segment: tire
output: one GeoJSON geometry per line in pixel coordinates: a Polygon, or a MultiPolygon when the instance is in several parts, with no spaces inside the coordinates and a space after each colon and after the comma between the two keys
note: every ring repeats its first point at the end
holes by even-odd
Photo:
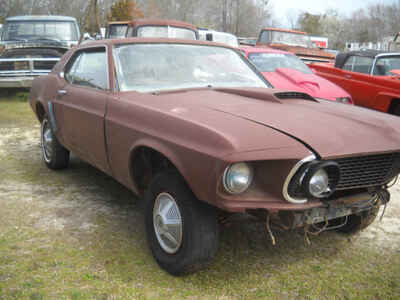
{"type": "Polygon", "coordinates": [[[398,104],[397,105],[394,110],[393,114],[397,116],[400,116],[400,103],[398,104]]]}
{"type": "Polygon", "coordinates": [[[175,171],[164,171],[154,177],[145,195],[145,224],[149,246],[155,259],[162,269],[175,276],[185,275],[199,270],[207,266],[215,256],[218,248],[219,236],[216,210],[210,206],[198,200],[193,194],[181,176],[175,171]]]}
{"type": "Polygon", "coordinates": [[[42,157],[47,167],[54,170],[61,169],[68,167],[69,161],[69,155],[70,155],[69,151],[60,144],[57,139],[53,132],[49,119],[45,116],[42,121],[41,132],[41,143],[42,157]]]}
{"type": "Polygon", "coordinates": [[[376,218],[379,211],[379,206],[377,205],[366,211],[363,211],[358,214],[354,214],[349,216],[348,217],[347,223],[343,226],[339,228],[336,229],[338,232],[351,235],[356,233],[366,228],[373,223],[373,222],[376,218]]]}

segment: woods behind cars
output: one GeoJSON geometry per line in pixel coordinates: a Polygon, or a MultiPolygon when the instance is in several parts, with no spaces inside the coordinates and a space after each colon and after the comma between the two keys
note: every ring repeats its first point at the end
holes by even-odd
{"type": "Polygon", "coordinates": [[[75,49],[63,57],[50,74],[34,79],[29,102],[41,125],[41,145],[44,162],[50,169],[62,169],[68,166],[70,151],[116,179],[137,194],[144,197],[147,238],[154,257],[161,267],[175,276],[194,272],[208,265],[217,252],[219,238],[218,219],[234,213],[247,213],[263,220],[273,241],[272,224],[287,229],[303,228],[306,235],[332,229],[347,233],[354,233],[368,226],[375,218],[380,206],[386,204],[390,198],[388,187],[400,172],[400,121],[397,117],[331,101],[319,101],[304,93],[274,90],[261,74],[240,53],[229,47],[213,43],[185,40],[136,38],[90,42],[75,49]]]}
{"type": "Polygon", "coordinates": [[[32,82],[35,77],[49,73],[53,67],[59,60],[62,55],[73,46],[77,44],[80,36],[80,32],[75,18],[60,16],[21,16],[7,18],[1,35],[0,48],[0,88],[13,88],[30,87],[32,82]]]}

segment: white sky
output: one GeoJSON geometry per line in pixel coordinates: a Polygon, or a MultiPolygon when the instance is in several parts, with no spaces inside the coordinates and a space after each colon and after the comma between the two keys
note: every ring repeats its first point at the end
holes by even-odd
{"type": "Polygon", "coordinates": [[[349,16],[352,12],[357,10],[361,8],[366,8],[370,4],[376,4],[380,3],[387,4],[392,4],[400,1],[398,0],[270,0],[276,16],[277,20],[281,26],[289,26],[287,15],[296,16],[303,11],[308,12],[312,14],[317,14],[324,13],[328,9],[337,9],[341,15],[349,16]]]}

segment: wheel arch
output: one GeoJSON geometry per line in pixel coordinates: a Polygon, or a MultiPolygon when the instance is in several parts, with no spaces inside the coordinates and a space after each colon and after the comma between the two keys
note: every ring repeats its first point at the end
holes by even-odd
{"type": "Polygon", "coordinates": [[[43,120],[45,115],[46,115],[46,111],[42,103],[41,102],[37,102],[35,106],[36,111],[36,115],[38,119],[40,122],[40,124],[43,120]]]}
{"type": "Polygon", "coordinates": [[[130,179],[136,189],[140,195],[143,195],[149,183],[156,174],[164,170],[171,169],[175,169],[185,181],[189,185],[190,185],[185,175],[186,173],[182,162],[177,154],[173,152],[170,148],[163,144],[155,141],[148,140],[144,140],[133,145],[130,151],[129,166],[130,179]]]}

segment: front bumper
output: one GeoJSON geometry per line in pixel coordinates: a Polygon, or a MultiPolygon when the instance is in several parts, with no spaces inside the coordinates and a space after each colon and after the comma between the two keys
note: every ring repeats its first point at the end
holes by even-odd
{"type": "Polygon", "coordinates": [[[0,77],[0,88],[30,88],[35,77],[31,76],[33,77],[9,77],[11,78],[4,77],[0,77]]]}

